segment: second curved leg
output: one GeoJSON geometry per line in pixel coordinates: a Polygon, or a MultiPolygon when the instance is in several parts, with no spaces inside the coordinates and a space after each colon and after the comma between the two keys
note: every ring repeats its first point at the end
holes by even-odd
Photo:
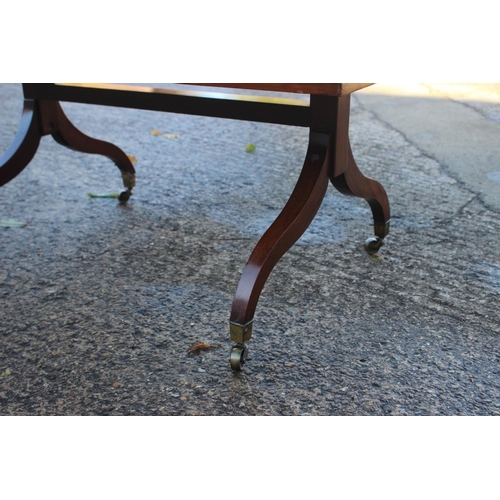
{"type": "Polygon", "coordinates": [[[39,112],[36,101],[29,99],[25,99],[22,117],[17,133],[13,142],[8,149],[0,159],[0,186],[5,184],[17,176],[29,163],[34,156],[39,145],[42,136],[39,124],[39,112]]]}
{"type": "Polygon", "coordinates": [[[118,147],[111,143],[93,138],[85,134],[76,128],[67,117],[57,101],[40,101],[44,126],[47,130],[58,143],[73,150],[85,153],[98,154],[105,156],[114,162],[116,166],[120,169],[125,189],[127,190],[120,194],[120,201],[125,201],[130,197],[132,190],[135,185],[135,170],[130,160],[124,152],[118,147]]]}
{"type": "Polygon", "coordinates": [[[319,208],[324,197],[328,185],[329,159],[329,134],[316,132],[311,132],[308,150],[303,168],[296,186],[282,212],[258,242],[245,267],[239,282],[233,303],[230,319],[230,331],[231,339],[237,344],[233,350],[231,357],[231,366],[236,370],[240,370],[246,358],[246,349],[243,344],[250,339],[252,331],[252,322],[259,297],[266,281],[276,264],[286,252],[300,237],[311,223],[319,208]]]}
{"type": "Polygon", "coordinates": [[[390,220],[390,208],[387,194],[383,186],[377,181],[363,175],[359,169],[354,159],[350,145],[349,143],[348,148],[347,164],[344,171],[339,175],[335,175],[335,167],[330,179],[332,184],[342,193],[348,195],[362,198],[366,200],[371,207],[374,223],[374,228],[375,238],[368,239],[365,245],[366,250],[370,253],[375,253],[384,243],[384,239],[389,232],[390,220]]]}

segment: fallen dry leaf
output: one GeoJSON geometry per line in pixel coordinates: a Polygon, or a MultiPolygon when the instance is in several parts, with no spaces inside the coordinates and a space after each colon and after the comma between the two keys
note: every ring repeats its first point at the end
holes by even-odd
{"type": "Polygon", "coordinates": [[[132,155],[127,155],[128,158],[133,165],[137,164],[137,160],[138,161],[136,157],[132,155]]]}
{"type": "Polygon", "coordinates": [[[150,134],[155,136],[162,135],[162,132],[158,130],[155,129],[150,131],[150,134]]]}
{"type": "Polygon", "coordinates": [[[199,343],[188,350],[188,354],[193,354],[200,351],[217,348],[217,346],[214,346],[209,344],[203,343],[199,343]]]}
{"type": "Polygon", "coordinates": [[[113,385],[114,388],[120,388],[122,384],[118,382],[114,382],[113,385]]]}
{"type": "Polygon", "coordinates": [[[179,137],[179,136],[180,135],[171,133],[168,133],[164,134],[164,138],[165,137],[169,139],[175,139],[179,137]]]}

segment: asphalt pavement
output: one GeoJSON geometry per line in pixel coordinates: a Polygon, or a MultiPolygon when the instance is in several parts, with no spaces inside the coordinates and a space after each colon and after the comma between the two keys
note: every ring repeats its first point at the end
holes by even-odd
{"type": "MultiPolygon", "coordinates": [[[[330,187],[318,215],[306,233],[277,265],[266,285],[257,309],[249,359],[241,373],[233,373],[229,365],[229,313],[239,277],[253,246],[284,206],[300,172],[307,145],[307,129],[276,125],[75,104],[62,104],[68,116],[84,133],[116,144],[137,159],[137,188],[126,206],[111,198],[90,198],[87,194],[121,190],[119,170],[106,158],[71,151],[45,136],[33,161],[18,177],[0,189],[0,218],[26,222],[22,227],[0,228],[0,415],[500,415],[500,201],[500,107],[498,85],[412,85],[375,85],[352,96],[351,145],[360,170],[384,184],[391,203],[391,232],[377,257],[368,256],[362,246],[372,234],[372,217],[366,201],[347,197],[330,187]],[[214,348],[187,353],[201,342],[214,348]]],[[[0,154],[8,148],[16,133],[22,109],[21,85],[0,84],[0,154]]]]}

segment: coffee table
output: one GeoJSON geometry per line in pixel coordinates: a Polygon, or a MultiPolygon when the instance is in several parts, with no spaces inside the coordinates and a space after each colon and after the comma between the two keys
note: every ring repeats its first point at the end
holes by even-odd
{"type": "Polygon", "coordinates": [[[281,84],[229,84],[225,83],[186,84],[186,90],[127,85],[31,83],[23,84],[24,108],[18,132],[11,146],[0,159],[0,186],[17,176],[29,163],[35,154],[42,136],[51,135],[60,144],[77,151],[104,155],[114,162],[121,172],[124,188],[119,197],[121,203],[127,202],[135,185],[135,170],[130,160],[122,150],[113,144],[85,135],[72,124],[63,111],[60,102],[72,102],[123,107],[307,127],[309,131],[309,142],[302,170],[290,198],[277,218],[257,243],[242,273],[233,302],[229,321],[230,337],[235,344],[230,352],[230,364],[233,370],[240,371],[247,360],[248,352],[247,342],[251,339],[255,311],[262,290],[275,265],[304,232],[313,220],[322,202],[329,182],[343,194],[364,198],[371,208],[374,225],[374,236],[365,242],[365,249],[372,254],[380,249],[389,231],[390,209],[386,191],[380,183],[363,175],[357,167],[351,148],[348,134],[351,93],[370,85],[357,83],[281,84]],[[267,91],[265,95],[234,94],[234,88],[249,91],[267,91]],[[310,95],[309,101],[290,97],[282,98],[281,93],[310,95]]]}

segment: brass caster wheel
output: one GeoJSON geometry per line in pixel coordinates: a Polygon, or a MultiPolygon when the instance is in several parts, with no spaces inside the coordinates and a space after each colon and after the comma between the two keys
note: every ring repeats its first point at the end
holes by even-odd
{"type": "Polygon", "coordinates": [[[377,253],[378,251],[385,243],[383,239],[377,236],[376,237],[367,239],[364,244],[364,247],[368,254],[373,255],[377,253]]]}
{"type": "Polygon", "coordinates": [[[235,371],[241,371],[247,359],[248,355],[248,346],[245,344],[236,344],[231,351],[230,358],[230,362],[231,368],[235,371]]]}
{"type": "Polygon", "coordinates": [[[118,198],[120,202],[124,203],[127,202],[131,195],[131,190],[128,189],[122,192],[121,192],[118,198]]]}

